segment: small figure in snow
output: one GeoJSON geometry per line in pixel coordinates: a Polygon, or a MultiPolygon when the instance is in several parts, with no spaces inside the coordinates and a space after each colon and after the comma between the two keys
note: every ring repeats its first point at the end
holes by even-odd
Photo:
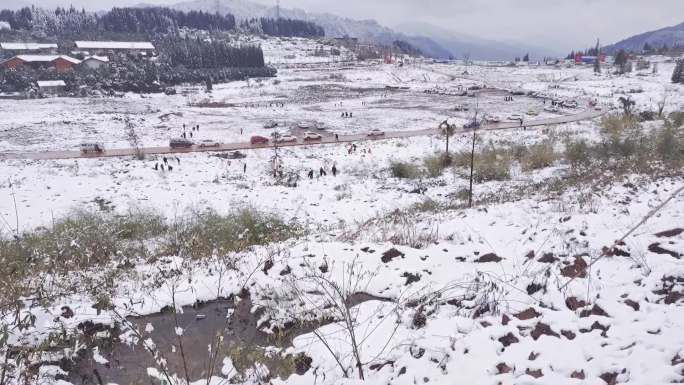
{"type": "Polygon", "coordinates": [[[168,165],[168,171],[172,171],[173,169],[174,168],[170,165],[168,165]]]}
{"type": "Polygon", "coordinates": [[[313,179],[314,174],[313,170],[310,170],[307,175],[308,175],[309,179],[313,179]]]}
{"type": "Polygon", "coordinates": [[[168,164],[168,160],[167,157],[163,157],[163,160],[164,164],[168,164]]]}
{"type": "Polygon", "coordinates": [[[243,165],[243,173],[246,173],[247,165],[245,162],[243,165]]]}
{"type": "Polygon", "coordinates": [[[159,164],[157,163],[155,163],[154,170],[157,171],[159,170],[159,164]]]}
{"type": "Polygon", "coordinates": [[[322,166],[319,171],[320,175],[320,177],[327,176],[327,174],[323,168],[322,166]]]}
{"type": "Polygon", "coordinates": [[[333,165],[332,168],[332,172],[333,176],[336,176],[337,172],[337,169],[335,165],[333,165]]]}
{"type": "Polygon", "coordinates": [[[174,158],[177,160],[178,165],[180,165],[180,161],[181,162],[179,157],[174,158]]]}

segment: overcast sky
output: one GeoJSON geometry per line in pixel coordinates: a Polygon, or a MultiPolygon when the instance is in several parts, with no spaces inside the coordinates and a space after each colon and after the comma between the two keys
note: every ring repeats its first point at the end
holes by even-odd
{"type": "MultiPolygon", "coordinates": [[[[684,22],[684,0],[343,0],[281,0],[281,6],[287,8],[299,8],[313,12],[327,12],[359,19],[375,19],[385,25],[392,27],[408,22],[427,22],[458,32],[495,40],[512,41],[525,41],[530,44],[555,48],[562,51],[594,45],[596,37],[609,44],[638,33],[684,22]]],[[[110,7],[114,5],[128,5],[141,3],[172,4],[181,0],[35,0],[36,3],[61,2],[65,5],[71,4],[110,7]]],[[[276,0],[252,0],[269,5],[275,5],[276,0]]],[[[11,0],[0,0],[1,4],[11,0]]]]}

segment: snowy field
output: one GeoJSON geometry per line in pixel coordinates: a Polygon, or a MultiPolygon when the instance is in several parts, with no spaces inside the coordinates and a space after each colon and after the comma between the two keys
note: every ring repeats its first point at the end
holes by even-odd
{"type": "MultiPolygon", "coordinates": [[[[434,178],[396,179],[388,169],[392,161],[416,162],[445,149],[443,136],[360,142],[354,153],[344,144],[279,149],[286,174],[299,176],[294,187],[276,183],[271,174],[272,149],[246,151],[247,158],[230,160],[206,152],[169,158],[173,171],[154,170],[162,157],[38,161],[0,160],[0,211],[3,235],[44,226],[76,209],[109,210],[122,214],[135,209],[152,209],[169,218],[210,208],[222,214],[245,205],[305,224],[307,236],[201,261],[190,261],[174,256],[140,261],[121,279],[108,307],[93,309],[94,298],[78,293],[32,309],[35,325],[10,334],[10,343],[46,342],[49,332],[82,333],[85,320],[108,325],[132,315],[150,315],[167,308],[230,297],[236,306],[218,319],[248,317],[263,338],[278,335],[278,330],[337,315],[320,277],[344,286],[345,294],[375,296],[352,306],[358,349],[353,349],[345,322],[334,322],[298,332],[289,345],[261,344],[266,353],[245,370],[234,356],[220,360],[211,383],[205,370],[188,377],[193,384],[257,383],[302,384],[665,384],[684,380],[684,231],[684,194],[675,195],[665,208],[621,242],[615,242],[683,185],[680,177],[659,178],[629,175],[606,186],[569,188],[555,196],[544,195],[544,184],[561,183],[569,165],[560,162],[530,173],[513,164],[510,180],[476,183],[475,195],[502,198],[485,206],[408,213],[408,209],[425,202],[465,202],[456,197],[469,181],[451,169],[434,178]],[[273,368],[273,357],[302,354],[312,359],[301,374],[284,375],[273,368]],[[357,360],[361,362],[365,382],[359,379],[357,360]],[[235,317],[242,302],[247,312],[235,317]],[[65,318],[65,305],[74,313],[65,318]]],[[[653,109],[665,97],[667,113],[684,107],[684,87],[670,85],[671,64],[661,63],[658,75],[633,73],[627,76],[594,75],[591,68],[478,67],[435,64],[393,65],[320,61],[292,47],[312,43],[264,41],[266,55],[279,66],[278,77],[215,85],[212,93],[193,87],[182,88],[178,95],[126,95],[121,98],[68,98],[0,102],[0,146],[4,152],[75,150],[81,141],[102,141],[107,148],[127,148],[126,121],[133,123],[144,146],[163,146],[187,127],[200,125],[193,138],[233,142],[248,141],[251,135],[270,135],[263,123],[279,121],[281,132],[295,131],[298,121],[321,123],[329,134],[363,133],[373,128],[394,131],[433,128],[446,119],[463,125],[474,112],[502,117],[534,111],[540,118],[576,113],[596,99],[606,108],[617,105],[617,97],[631,95],[640,109],[653,109]],[[533,91],[545,97],[577,100],[580,109],[548,113],[544,97],[518,96],[504,103],[505,91],[488,88],[473,97],[453,95],[474,86],[533,91]],[[468,106],[470,111],[455,111],[455,106],[468,106]]],[[[203,363],[210,359],[212,338],[204,338],[201,317],[171,328],[158,314],[141,320],[140,329],[120,336],[139,354],[149,342],[159,349],[154,359],[134,367],[139,380],[162,379],[163,362],[177,362],[177,338],[184,335],[195,342],[192,360],[203,363]]],[[[598,140],[598,121],[585,121],[535,129],[518,129],[481,133],[478,150],[488,145],[530,145],[552,138],[598,140]]],[[[43,384],[78,384],[73,373],[92,367],[104,374],[115,373],[119,358],[104,347],[84,347],[55,347],[51,354],[69,355],[82,348],[81,366],[68,374],[53,364],[40,368],[43,384]]],[[[470,150],[471,133],[456,133],[449,146],[454,153],[470,150]]],[[[229,331],[225,338],[247,346],[239,332],[229,331]]],[[[71,280],[79,274],[43,278],[71,280]]],[[[184,384],[181,373],[171,383],[184,384]]]]}

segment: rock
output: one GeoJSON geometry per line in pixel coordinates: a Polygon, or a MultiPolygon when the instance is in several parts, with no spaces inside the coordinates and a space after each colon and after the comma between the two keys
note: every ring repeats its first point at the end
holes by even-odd
{"type": "Polygon", "coordinates": [[[532,351],[532,353],[531,351],[528,357],[528,360],[533,361],[537,359],[539,357],[540,353],[536,353],[532,351]]]}
{"type": "Polygon", "coordinates": [[[404,375],[406,373],[407,369],[404,365],[399,371],[398,374],[398,376],[404,375]]]}
{"type": "Polygon", "coordinates": [[[536,251],[532,250],[528,252],[525,257],[527,259],[531,259],[535,257],[535,252],[536,251]]]}
{"type": "Polygon", "coordinates": [[[304,375],[311,367],[312,362],[312,358],[308,356],[303,353],[299,353],[294,360],[295,370],[296,374],[300,375],[304,375]]]}
{"type": "Polygon", "coordinates": [[[319,266],[319,271],[320,269],[321,273],[325,273],[324,274],[328,272],[329,268],[327,261],[323,261],[325,262],[319,266]]]}
{"type": "Polygon", "coordinates": [[[590,330],[585,328],[580,330],[581,333],[588,333],[594,330],[600,330],[602,331],[601,335],[604,337],[607,337],[607,332],[610,328],[610,326],[606,326],[602,324],[597,321],[595,321],[591,326],[590,330]]]}
{"type": "Polygon", "coordinates": [[[505,347],[507,347],[514,343],[518,343],[520,341],[519,340],[514,334],[510,332],[505,335],[499,338],[498,337],[498,341],[502,343],[505,347]]]}
{"type": "Polygon", "coordinates": [[[416,282],[420,281],[421,277],[421,275],[417,273],[413,273],[405,272],[400,276],[406,278],[406,280],[405,285],[409,285],[415,282],[416,282]]]}
{"type": "Polygon", "coordinates": [[[674,237],[684,232],[684,229],[680,228],[676,228],[674,229],[660,232],[655,234],[655,236],[660,238],[665,237],[674,237]]]}
{"type": "Polygon", "coordinates": [[[537,292],[543,289],[545,287],[540,284],[536,283],[531,283],[527,286],[526,290],[528,294],[528,295],[532,295],[537,292]]]}
{"type": "Polygon", "coordinates": [[[683,299],[684,299],[684,293],[680,292],[673,291],[666,295],[664,299],[664,303],[670,305],[668,304],[673,304],[683,299]]]}
{"type": "Polygon", "coordinates": [[[565,267],[561,269],[561,274],[566,277],[571,278],[576,278],[574,277],[582,278],[586,278],[586,272],[588,265],[581,256],[576,256],[573,264],[565,267]]]}
{"type": "Polygon", "coordinates": [[[640,306],[639,303],[630,299],[628,299],[623,302],[628,306],[629,306],[635,310],[635,311],[639,311],[640,310],[640,306]]]}
{"type": "Polygon", "coordinates": [[[388,263],[393,259],[398,257],[402,257],[402,258],[406,255],[395,248],[391,248],[383,253],[381,259],[382,263],[388,263]]]}
{"type": "Polygon", "coordinates": [[[561,334],[569,340],[573,340],[576,336],[577,335],[573,332],[569,330],[561,330],[561,334]]]}
{"type": "Polygon", "coordinates": [[[661,254],[669,255],[679,260],[682,256],[680,253],[662,248],[659,243],[654,243],[648,246],[648,250],[654,253],[663,255],[661,254]]]}
{"type": "Polygon", "coordinates": [[[531,307],[527,309],[514,315],[514,316],[520,320],[527,320],[539,317],[542,314],[537,312],[534,308],[531,307]]]}
{"type": "Polygon", "coordinates": [[[488,263],[495,262],[495,263],[499,262],[504,258],[502,258],[497,255],[493,253],[488,253],[475,260],[474,262],[479,263],[488,263]]]}
{"type": "Polygon", "coordinates": [[[270,260],[265,261],[262,270],[266,276],[267,275],[268,275],[269,270],[274,266],[274,262],[273,261],[269,259],[270,260]]]}
{"type": "Polygon", "coordinates": [[[542,257],[538,259],[538,262],[545,263],[554,263],[560,260],[556,257],[555,257],[553,253],[545,253],[542,257]]]}
{"type": "Polygon", "coordinates": [[[496,365],[497,373],[497,374],[501,374],[510,373],[513,369],[506,364],[504,363],[500,363],[496,365]]]}
{"type": "Polygon", "coordinates": [[[560,338],[559,334],[552,330],[550,326],[541,322],[538,322],[535,327],[530,334],[535,341],[543,335],[553,336],[559,338],[560,338]]]}
{"type": "Polygon", "coordinates": [[[72,309],[68,306],[63,306],[61,309],[61,317],[65,318],[66,319],[72,318],[74,315],[74,313],[72,309]]]}
{"type": "Polygon", "coordinates": [[[605,373],[604,373],[599,376],[602,380],[606,382],[607,385],[616,385],[617,383],[617,379],[618,373],[614,372],[607,372],[605,373]]]}
{"type": "Polygon", "coordinates": [[[291,269],[289,265],[285,265],[287,266],[282,270],[280,271],[279,275],[282,276],[289,275],[291,273],[291,269]]]}
{"type": "Polygon", "coordinates": [[[542,370],[541,369],[531,370],[528,367],[526,370],[526,374],[531,376],[535,378],[539,378],[543,376],[542,370]]]}
{"type": "Polygon", "coordinates": [[[584,380],[585,379],[585,375],[584,370],[579,371],[575,370],[571,375],[571,378],[576,379],[584,380]]]}
{"type": "Polygon", "coordinates": [[[602,308],[595,304],[594,305],[589,311],[589,309],[585,309],[581,311],[580,316],[581,318],[588,317],[591,315],[595,315],[599,316],[610,317],[602,308]]]}
{"type": "Polygon", "coordinates": [[[579,300],[575,297],[568,297],[565,302],[568,309],[573,310],[571,311],[576,311],[577,309],[585,307],[587,305],[585,301],[581,300],[579,300]]]}
{"type": "Polygon", "coordinates": [[[510,317],[508,315],[504,314],[502,316],[502,325],[507,325],[510,321],[510,317]]]}

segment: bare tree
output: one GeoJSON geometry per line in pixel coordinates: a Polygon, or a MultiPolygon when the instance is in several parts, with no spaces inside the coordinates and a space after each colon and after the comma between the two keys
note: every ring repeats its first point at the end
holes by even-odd
{"type": "Polygon", "coordinates": [[[669,95],[669,91],[666,87],[666,89],[664,89],[660,99],[657,104],[658,108],[658,117],[661,118],[663,117],[664,109],[667,103],[667,102],[669,95]]]}
{"type": "MultiPolygon", "coordinates": [[[[335,348],[330,337],[319,329],[314,329],[312,333],[320,341],[336,362],[344,377],[348,377],[355,366],[359,380],[365,380],[364,366],[373,360],[363,361],[362,345],[380,325],[373,326],[357,321],[358,311],[355,306],[363,301],[362,296],[369,296],[366,292],[368,286],[375,276],[375,273],[364,270],[363,265],[357,258],[349,263],[343,265],[341,277],[338,281],[332,275],[333,269],[326,264],[326,268],[314,267],[307,263],[303,277],[292,277],[288,283],[288,287],[294,295],[297,300],[307,308],[306,313],[319,315],[323,314],[340,324],[347,337],[351,352],[351,363],[346,363],[346,356],[335,348]]],[[[395,333],[392,333],[376,358],[388,347],[395,333]]],[[[396,312],[398,307],[394,306],[390,312],[396,312]]],[[[394,332],[400,325],[396,322],[394,332]]],[[[383,320],[390,317],[382,317],[383,320]]]]}
{"type": "Polygon", "coordinates": [[[135,125],[130,119],[126,119],[126,133],[127,139],[131,147],[135,149],[135,155],[136,159],[141,160],[145,160],[145,154],[142,148],[141,141],[139,136],[136,130],[135,125]]]}

